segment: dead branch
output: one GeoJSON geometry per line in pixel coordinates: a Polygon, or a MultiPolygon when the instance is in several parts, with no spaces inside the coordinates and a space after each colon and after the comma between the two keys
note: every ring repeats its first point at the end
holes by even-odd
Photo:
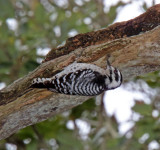
{"type": "MultiPolygon", "coordinates": [[[[84,46],[75,47],[71,43],[80,37],[84,37],[88,34],[92,35],[97,34],[102,32],[102,30],[85,34],[78,35],[72,39],[70,44],[66,46],[67,51],[70,47],[74,47],[73,52],[69,50],[68,54],[64,53],[56,56],[57,58],[47,60],[36,69],[24,77],[16,81],[10,85],[0,91],[0,139],[4,139],[17,131],[25,127],[39,122],[45,120],[54,115],[63,112],[72,108],[82,103],[91,97],[79,96],[72,96],[54,93],[51,92],[45,89],[29,89],[32,79],[36,77],[49,77],[55,74],[60,71],[66,66],[70,64],[75,61],[77,55],[83,51],[82,56],[78,58],[78,62],[93,63],[103,68],[107,67],[106,66],[106,55],[110,53],[111,57],[110,60],[113,66],[119,68],[122,72],[124,80],[128,80],[133,77],[157,70],[160,70],[160,26],[153,29],[152,28],[160,24],[160,5],[157,5],[149,9],[146,13],[145,13],[138,17],[129,21],[127,21],[138,25],[135,31],[139,31],[138,28],[141,23],[145,25],[146,19],[148,27],[143,33],[131,34],[132,36],[123,34],[117,38],[115,33],[110,26],[106,31],[113,32],[115,36],[112,39],[108,37],[107,41],[107,37],[101,38],[103,37],[96,35],[101,39],[98,41],[90,42],[84,46]],[[150,12],[148,14],[151,22],[147,19],[147,12],[150,12]],[[144,19],[139,19],[142,17],[144,19]],[[151,12],[154,12],[152,15],[151,12]],[[154,23],[152,22],[154,19],[154,23]]],[[[122,25],[123,30],[119,32],[128,30],[128,22],[123,22],[112,25],[114,29],[118,28],[122,25]]],[[[140,30],[142,32],[142,26],[140,30]]],[[[53,53],[50,53],[52,57],[53,53]]],[[[46,58],[52,58],[51,56],[46,58]]],[[[64,45],[63,49],[66,47],[64,45]]]]}

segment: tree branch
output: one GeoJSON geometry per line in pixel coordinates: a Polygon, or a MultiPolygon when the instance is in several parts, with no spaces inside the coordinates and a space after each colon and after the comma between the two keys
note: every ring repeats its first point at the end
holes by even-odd
{"type": "Polygon", "coordinates": [[[45,62],[53,59],[68,53],[78,48],[82,47],[84,48],[92,45],[96,45],[101,44],[105,42],[112,41],[116,39],[133,36],[133,35],[137,35],[143,32],[143,33],[147,31],[151,30],[157,26],[160,25],[160,4],[158,4],[148,9],[146,12],[139,16],[133,19],[127,21],[121,22],[116,23],[112,25],[107,28],[100,30],[92,32],[85,33],[83,34],[79,34],[74,37],[67,39],[66,43],[64,46],[52,49],[47,55],[44,61],[45,62]]]}
{"type": "MultiPolygon", "coordinates": [[[[110,60],[113,66],[119,68],[122,72],[124,80],[128,80],[133,77],[157,70],[160,70],[160,25],[152,30],[148,27],[149,32],[145,32],[131,37],[115,38],[108,40],[104,38],[101,39],[101,42],[94,42],[97,44],[91,44],[91,42],[83,47],[84,46],[80,46],[72,51],[69,51],[67,55],[57,55],[56,58],[48,60],[48,59],[35,70],[24,77],[16,81],[10,85],[0,91],[0,139],[4,139],[17,131],[25,127],[47,119],[52,116],[64,111],[68,110],[82,103],[92,97],[78,96],[72,96],[54,93],[51,92],[45,89],[30,89],[31,82],[33,78],[38,77],[49,77],[54,75],[65,67],[74,62],[77,55],[83,51],[82,56],[78,58],[77,62],[93,63],[103,68],[106,68],[106,55],[110,53],[111,57],[110,60]]],[[[142,23],[145,24],[145,18],[151,28],[154,23],[154,27],[160,24],[160,5],[156,5],[147,11],[152,10],[153,14],[149,13],[152,17],[150,24],[148,21],[147,16],[143,19],[138,24],[142,23]],[[156,21],[153,23],[152,21],[156,21]]],[[[115,28],[120,26],[120,24],[123,25],[124,31],[128,30],[128,25],[126,21],[124,22],[112,25],[115,28]]],[[[106,29],[111,32],[115,33],[110,27],[106,29]]],[[[66,49],[71,46],[73,50],[74,45],[67,45],[66,49]]],[[[138,17],[130,21],[132,22],[136,22],[138,17]]],[[[83,34],[78,35],[76,37],[83,37],[83,34]]],[[[89,32],[93,34],[99,32],[89,32]]],[[[144,14],[140,16],[144,18],[144,14]]],[[[52,58],[51,56],[46,58],[52,58]]],[[[100,29],[99,33],[102,31],[100,29]]],[[[99,36],[96,34],[97,38],[99,36]]],[[[75,41],[75,37],[71,39],[74,39],[75,41]]]]}

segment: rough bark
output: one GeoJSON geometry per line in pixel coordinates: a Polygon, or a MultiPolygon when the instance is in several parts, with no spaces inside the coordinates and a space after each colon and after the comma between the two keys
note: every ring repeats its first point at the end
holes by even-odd
{"type": "Polygon", "coordinates": [[[72,38],[71,42],[67,41],[67,45],[63,46],[63,50],[58,48],[54,51],[50,52],[43,63],[36,69],[24,77],[16,81],[10,85],[0,91],[0,139],[4,139],[14,133],[20,129],[44,120],[56,114],[72,108],[82,103],[91,97],[79,96],[72,96],[54,93],[51,92],[45,89],[29,89],[32,79],[36,77],[49,77],[55,74],[60,71],[66,66],[70,64],[75,61],[76,57],[83,51],[82,55],[77,59],[78,62],[93,63],[103,68],[107,67],[106,66],[106,55],[110,54],[111,58],[110,59],[112,65],[120,69],[123,75],[124,80],[128,80],[133,77],[157,70],[160,70],[160,26],[158,26],[160,23],[160,5],[156,5],[148,10],[147,12],[134,19],[130,20],[127,22],[117,23],[103,30],[78,35],[72,38]],[[87,38],[89,34],[92,39],[96,39],[92,42],[87,38]],[[52,57],[54,53],[60,51],[56,57],[52,57]],[[79,44],[77,44],[77,39],[83,39],[79,44]],[[86,44],[84,46],[80,43],[84,43],[84,39],[86,39],[86,44]],[[106,31],[106,34],[103,38],[102,36],[106,31]],[[146,26],[145,30],[141,30],[146,26]],[[129,30],[131,34],[127,34],[129,30]],[[143,31],[143,33],[139,33],[143,31]],[[109,32],[109,36],[107,32],[109,32]]]}
{"type": "Polygon", "coordinates": [[[88,46],[101,44],[102,43],[110,41],[117,39],[131,36],[140,34],[140,33],[148,31],[154,28],[160,24],[160,5],[155,5],[147,10],[146,12],[139,16],[131,20],[113,24],[107,28],[93,32],[90,32],[82,34],[78,34],[77,36],[73,37],[70,38],[66,40],[66,44],[64,46],[52,49],[48,54],[45,59],[44,62],[48,61],[68,53],[76,49],[81,47],[84,48],[88,46]]]}

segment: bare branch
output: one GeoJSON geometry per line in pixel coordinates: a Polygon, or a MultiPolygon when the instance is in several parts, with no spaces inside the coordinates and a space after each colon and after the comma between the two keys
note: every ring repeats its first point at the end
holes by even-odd
{"type": "MultiPolygon", "coordinates": [[[[32,72],[8,86],[0,91],[0,139],[4,139],[17,131],[25,127],[47,119],[52,116],[59,113],[70,109],[82,103],[91,97],[79,96],[72,96],[54,93],[51,92],[45,89],[30,89],[31,82],[33,78],[38,77],[48,77],[52,76],[63,69],[66,65],[67,66],[75,61],[77,55],[83,51],[82,56],[78,58],[77,62],[93,63],[103,68],[107,67],[106,66],[106,55],[110,53],[110,61],[112,65],[119,68],[122,72],[124,80],[128,80],[133,77],[157,70],[160,70],[160,25],[152,30],[130,37],[125,37],[117,39],[111,40],[105,40],[105,38],[95,44],[90,43],[83,48],[79,47],[75,49],[67,55],[60,55],[56,58],[45,62],[32,72]]],[[[155,7],[152,7],[152,11],[157,14],[151,16],[154,18],[156,15],[157,24],[158,25],[160,21],[160,4],[155,7]],[[153,10],[155,8],[155,12],[153,10]]],[[[127,29],[128,26],[126,22],[122,28],[127,29]]],[[[119,26],[120,23],[114,25],[114,27],[119,26]]],[[[137,18],[131,20],[133,22],[137,20],[137,18]]],[[[110,27],[106,30],[111,30],[110,27]]],[[[143,20],[143,24],[146,19],[143,20]]],[[[155,20],[155,19],[151,19],[151,21],[155,20]]],[[[141,15],[143,17],[145,16],[141,15]]]]}
{"type": "Polygon", "coordinates": [[[127,21],[115,23],[116,24],[111,25],[107,28],[100,30],[92,32],[85,33],[83,34],[79,34],[74,37],[67,39],[66,43],[64,46],[52,49],[47,55],[45,60],[43,61],[45,62],[53,59],[68,53],[75,50],[76,49],[81,47],[84,48],[92,45],[96,45],[100,44],[117,39],[121,38],[128,37],[135,35],[137,35],[143,32],[143,33],[147,31],[151,30],[157,26],[160,25],[160,4],[159,4],[150,8],[144,13],[141,15],[133,19],[127,21]]]}

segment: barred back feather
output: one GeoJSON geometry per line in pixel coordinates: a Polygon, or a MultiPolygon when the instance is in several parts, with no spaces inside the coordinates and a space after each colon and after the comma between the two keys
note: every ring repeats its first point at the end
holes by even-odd
{"type": "Polygon", "coordinates": [[[122,81],[122,76],[121,72],[117,69],[111,66],[108,66],[106,70],[92,64],[82,63],[73,63],[67,67],[61,72],[50,78],[35,78],[32,83],[32,87],[37,88],[46,88],[51,91],[54,92],[71,95],[76,95],[91,96],[98,95],[107,90],[113,89],[118,87],[121,85],[122,81]]]}

